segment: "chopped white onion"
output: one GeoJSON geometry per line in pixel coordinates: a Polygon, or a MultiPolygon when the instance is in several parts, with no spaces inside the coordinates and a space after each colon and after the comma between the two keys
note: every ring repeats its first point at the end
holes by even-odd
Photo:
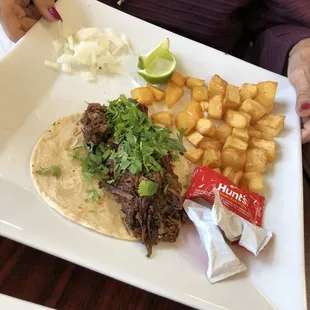
{"type": "Polygon", "coordinates": [[[59,32],[60,36],[58,40],[52,41],[53,48],[59,56],[57,57],[56,62],[46,61],[45,65],[64,73],[70,73],[74,71],[80,71],[82,76],[89,81],[95,81],[97,72],[111,72],[123,75],[130,76],[125,70],[121,68],[120,57],[132,52],[127,37],[123,33],[119,36],[113,28],[106,28],[102,33],[100,29],[93,27],[80,29],[74,34],[70,33],[69,30],[63,27],[59,32]],[[117,55],[119,51],[123,51],[118,56],[117,55]]]}
{"type": "Polygon", "coordinates": [[[54,62],[48,61],[46,60],[44,63],[45,65],[54,69],[59,70],[59,64],[54,62]]]}

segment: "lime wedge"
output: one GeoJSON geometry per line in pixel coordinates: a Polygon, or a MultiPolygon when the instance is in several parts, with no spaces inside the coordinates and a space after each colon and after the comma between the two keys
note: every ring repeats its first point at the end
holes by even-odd
{"type": "Polygon", "coordinates": [[[144,69],[137,72],[143,79],[149,83],[154,84],[160,84],[166,82],[170,78],[174,71],[176,67],[176,60],[174,56],[166,47],[159,46],[151,52],[147,54],[148,56],[143,59],[144,69]]]}
{"type": "Polygon", "coordinates": [[[140,55],[138,61],[138,68],[142,70],[145,69],[145,64],[147,59],[151,54],[155,52],[159,49],[162,48],[168,50],[169,50],[170,44],[170,42],[168,38],[165,38],[163,41],[152,50],[146,54],[140,55]]]}

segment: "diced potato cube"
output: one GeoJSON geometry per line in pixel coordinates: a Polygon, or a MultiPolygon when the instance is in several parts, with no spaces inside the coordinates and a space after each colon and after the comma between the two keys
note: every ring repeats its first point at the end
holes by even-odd
{"type": "Polygon", "coordinates": [[[222,173],[220,168],[214,168],[213,170],[218,173],[221,174],[222,173]]]}
{"type": "Polygon", "coordinates": [[[247,127],[251,126],[250,125],[251,119],[251,115],[243,111],[239,110],[238,111],[238,112],[246,117],[247,121],[247,127]]]}
{"type": "Polygon", "coordinates": [[[193,149],[191,150],[190,150],[184,153],[184,156],[190,161],[194,163],[198,163],[201,159],[204,153],[204,150],[200,149],[193,149]]]}
{"type": "Polygon", "coordinates": [[[264,132],[262,132],[262,139],[269,140],[270,141],[274,141],[274,136],[269,134],[270,133],[264,132]]]}
{"type": "Polygon", "coordinates": [[[204,80],[196,78],[190,77],[188,77],[187,76],[185,84],[187,86],[185,87],[192,88],[195,86],[203,86],[204,84],[204,80]]]}
{"type": "Polygon", "coordinates": [[[248,128],[241,129],[239,128],[233,128],[232,135],[246,142],[249,140],[249,135],[248,128]]]}
{"type": "Polygon", "coordinates": [[[208,117],[214,119],[222,119],[223,113],[223,95],[221,94],[217,94],[219,95],[215,95],[209,100],[208,113],[208,117]]]}
{"type": "Polygon", "coordinates": [[[202,108],[203,111],[208,112],[209,102],[207,101],[201,101],[200,104],[202,108]]]}
{"type": "Polygon", "coordinates": [[[253,99],[255,96],[257,92],[257,86],[254,84],[250,84],[246,83],[241,86],[240,93],[241,102],[243,102],[248,99],[253,99]]]}
{"type": "Polygon", "coordinates": [[[200,118],[196,124],[196,127],[195,127],[198,132],[204,136],[213,137],[215,136],[216,132],[216,128],[212,121],[208,120],[209,119],[204,119],[202,118],[201,120],[200,118]]]}
{"type": "Polygon", "coordinates": [[[204,86],[194,86],[191,91],[191,99],[195,101],[200,102],[208,99],[208,95],[207,88],[204,86]]]}
{"type": "Polygon", "coordinates": [[[229,126],[237,128],[247,128],[248,123],[246,117],[240,113],[236,111],[228,109],[227,109],[225,113],[223,118],[224,120],[229,126]]]}
{"type": "Polygon", "coordinates": [[[246,151],[242,151],[235,149],[224,149],[222,152],[221,161],[222,159],[222,167],[226,167],[228,166],[232,167],[238,171],[242,171],[243,170],[246,163],[246,151]]]}
{"type": "Polygon", "coordinates": [[[166,100],[167,107],[170,109],[171,108],[181,99],[184,93],[183,89],[175,84],[171,82],[168,82],[168,86],[167,87],[165,96],[166,100]]]}
{"type": "Polygon", "coordinates": [[[199,144],[204,138],[199,132],[195,131],[194,131],[188,135],[187,138],[190,143],[194,146],[197,147],[199,144]]]}
{"type": "Polygon", "coordinates": [[[200,142],[199,147],[201,149],[205,150],[209,148],[212,148],[216,150],[220,150],[221,149],[221,145],[219,141],[206,141],[204,140],[200,142]]]}
{"type": "Polygon", "coordinates": [[[244,176],[244,172],[241,178],[240,177],[239,186],[238,184],[239,188],[247,189],[248,191],[247,182],[244,176]]]}
{"type": "Polygon", "coordinates": [[[275,161],[274,160],[275,158],[276,146],[275,142],[264,139],[250,138],[249,141],[249,147],[254,148],[262,149],[266,151],[267,158],[269,162],[275,161]]]}
{"type": "Polygon", "coordinates": [[[263,188],[263,178],[261,174],[257,172],[247,172],[243,174],[243,175],[246,181],[249,191],[259,193],[263,188]]]}
{"type": "Polygon", "coordinates": [[[225,167],[223,170],[222,174],[235,184],[238,186],[238,185],[243,174],[243,171],[237,171],[232,167],[225,167]]]}
{"type": "Polygon", "coordinates": [[[205,116],[204,115],[201,105],[197,101],[192,100],[189,104],[186,109],[186,112],[189,114],[197,121],[205,116]]]}
{"type": "Polygon", "coordinates": [[[152,93],[154,97],[154,100],[158,102],[163,100],[165,97],[165,92],[149,84],[147,84],[147,86],[152,93]]]}
{"type": "Polygon", "coordinates": [[[232,133],[233,128],[227,124],[225,123],[223,123],[218,126],[216,136],[217,140],[221,141],[219,142],[223,144],[224,144],[226,140],[232,133]]]}
{"type": "Polygon", "coordinates": [[[254,149],[248,149],[247,152],[247,157],[245,169],[246,172],[255,172],[264,173],[267,169],[268,165],[268,161],[266,151],[262,149],[252,148],[254,149]]]}
{"type": "Polygon", "coordinates": [[[208,92],[209,98],[211,98],[215,95],[222,94],[224,97],[226,87],[223,86],[212,81],[211,80],[208,84],[208,92]]]}
{"type": "Polygon", "coordinates": [[[241,103],[240,99],[239,88],[235,86],[231,85],[228,85],[226,89],[224,100],[223,99],[223,104],[224,108],[228,108],[235,109],[239,107],[241,103]]]}
{"type": "Polygon", "coordinates": [[[246,151],[248,147],[248,143],[242,140],[235,136],[232,135],[227,138],[225,143],[223,147],[223,149],[232,148],[243,151],[246,151]]]}
{"type": "Polygon", "coordinates": [[[170,80],[176,85],[180,87],[184,86],[186,79],[186,77],[182,76],[180,73],[176,72],[175,71],[172,75],[170,80]]]}
{"type": "Polygon", "coordinates": [[[266,114],[266,109],[263,105],[256,101],[252,99],[247,99],[242,103],[239,110],[247,113],[251,115],[251,122],[252,126],[254,124],[261,118],[266,114]]]}
{"type": "Polygon", "coordinates": [[[212,148],[205,150],[203,160],[203,165],[213,169],[216,168],[220,168],[221,164],[221,154],[219,150],[216,150],[212,148]]]}
{"type": "Polygon", "coordinates": [[[255,129],[260,131],[264,134],[263,135],[265,134],[273,139],[279,132],[279,130],[273,128],[268,126],[264,126],[257,123],[255,126],[255,129]]]}
{"type": "Polygon", "coordinates": [[[273,107],[275,97],[277,89],[278,84],[279,83],[270,81],[265,81],[267,82],[261,82],[257,84],[257,93],[254,99],[256,101],[263,105],[266,108],[267,112],[271,112],[273,107]]]}
{"type": "Polygon", "coordinates": [[[131,97],[139,102],[139,103],[144,104],[148,106],[152,105],[153,101],[154,101],[154,97],[151,91],[146,87],[140,87],[132,90],[131,91],[131,97]]]}
{"type": "Polygon", "coordinates": [[[194,128],[196,124],[196,122],[194,118],[192,116],[185,112],[181,112],[176,116],[175,123],[176,127],[178,130],[185,129],[184,135],[187,136],[194,128]]]}
{"type": "Polygon", "coordinates": [[[152,118],[155,122],[169,127],[172,126],[173,122],[172,115],[170,111],[160,111],[162,112],[158,112],[151,115],[151,120],[152,118]]]}
{"type": "Polygon", "coordinates": [[[224,80],[218,75],[214,75],[211,80],[211,82],[213,82],[219,85],[220,85],[225,88],[227,87],[228,83],[224,80]]]}
{"type": "Polygon", "coordinates": [[[248,128],[248,132],[250,137],[258,138],[258,139],[262,138],[262,132],[261,132],[257,130],[252,128],[248,128]]]}
{"type": "MultiPolygon", "coordinates": [[[[257,125],[262,126],[270,127],[270,128],[274,129],[274,136],[277,136],[283,128],[284,126],[285,116],[269,114],[267,114],[261,118],[257,123],[257,125]]],[[[260,130],[263,131],[267,131],[265,130],[260,130]]]]}

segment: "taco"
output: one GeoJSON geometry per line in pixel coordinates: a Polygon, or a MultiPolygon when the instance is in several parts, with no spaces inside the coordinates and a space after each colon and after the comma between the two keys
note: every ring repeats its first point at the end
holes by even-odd
{"type": "Polygon", "coordinates": [[[90,103],[84,112],[71,115],[55,122],[41,137],[34,148],[31,160],[31,173],[36,189],[48,204],[70,220],[103,234],[125,240],[141,240],[146,247],[148,258],[152,252],[152,247],[161,241],[176,242],[182,224],[188,220],[183,208],[182,184],[192,172],[181,154],[185,151],[182,141],[182,131],[173,138],[171,129],[157,125],[149,118],[147,106],[138,103],[121,95],[119,99],[112,101],[106,106],[96,103],[90,103]]]}

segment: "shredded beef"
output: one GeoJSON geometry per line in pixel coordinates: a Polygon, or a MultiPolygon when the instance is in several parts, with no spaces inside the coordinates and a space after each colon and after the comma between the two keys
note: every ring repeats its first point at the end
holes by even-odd
{"type": "Polygon", "coordinates": [[[137,107],[138,107],[139,110],[147,115],[148,115],[148,107],[144,104],[139,103],[137,107]]]}
{"type": "MultiPolygon", "coordinates": [[[[135,236],[143,242],[147,250],[147,256],[150,257],[152,253],[152,246],[158,244],[159,241],[171,242],[175,242],[179,234],[181,225],[188,219],[183,208],[183,199],[181,195],[181,187],[176,175],[165,171],[163,174],[155,173],[147,177],[139,175],[134,175],[128,172],[121,174],[113,184],[107,184],[105,180],[99,181],[99,186],[106,188],[121,205],[121,209],[125,216],[125,222],[129,230],[133,232],[135,236]],[[150,180],[155,182],[159,185],[156,195],[149,197],[140,197],[138,194],[138,186],[142,180],[150,180]]],[[[165,162],[168,164],[169,156],[165,162]]]]}
{"type": "Polygon", "coordinates": [[[81,122],[83,126],[82,130],[86,144],[92,143],[97,144],[106,141],[111,137],[105,114],[105,110],[104,107],[97,103],[92,103],[88,105],[88,106],[82,117],[81,122]]]}

